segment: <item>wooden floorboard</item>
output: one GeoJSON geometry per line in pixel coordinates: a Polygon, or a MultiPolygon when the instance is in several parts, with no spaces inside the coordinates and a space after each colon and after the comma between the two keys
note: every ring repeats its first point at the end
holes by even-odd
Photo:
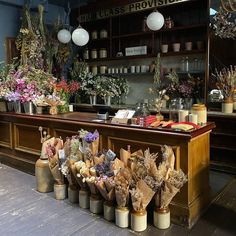
{"type": "Polygon", "coordinates": [[[215,197],[215,200],[203,216],[191,230],[172,224],[170,228],[166,230],[159,230],[149,224],[147,230],[141,233],[136,233],[129,229],[123,229],[119,228],[112,223],[105,221],[101,216],[95,215],[86,210],[79,208],[78,204],[71,204],[68,200],[60,201],[54,199],[53,193],[42,194],[35,190],[35,177],[19,171],[10,167],[0,164],[0,236],[54,236],[77,236],[133,236],[137,235],[148,236],[152,236],[156,235],[161,236],[183,236],[188,235],[195,236],[219,236],[236,235],[236,181],[234,177],[224,174],[216,172],[211,172],[210,176],[211,188],[212,192],[215,197]],[[219,195],[220,190],[222,193],[219,195]]]}

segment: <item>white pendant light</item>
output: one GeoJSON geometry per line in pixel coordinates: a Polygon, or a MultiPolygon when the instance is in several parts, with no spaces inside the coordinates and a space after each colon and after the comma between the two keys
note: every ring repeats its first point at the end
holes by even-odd
{"type": "Polygon", "coordinates": [[[157,11],[156,11],[152,12],[152,13],[148,15],[147,20],[147,25],[150,30],[156,31],[160,29],[161,29],[164,24],[164,18],[162,14],[157,11]]]}
{"type": "Polygon", "coordinates": [[[79,46],[83,46],[87,44],[89,40],[89,33],[79,25],[78,28],[73,31],[72,36],[72,40],[75,44],[79,46]]]}
{"type": "Polygon", "coordinates": [[[58,32],[57,36],[58,40],[62,43],[67,44],[71,39],[71,35],[70,31],[69,31],[66,29],[62,29],[58,32]]]}

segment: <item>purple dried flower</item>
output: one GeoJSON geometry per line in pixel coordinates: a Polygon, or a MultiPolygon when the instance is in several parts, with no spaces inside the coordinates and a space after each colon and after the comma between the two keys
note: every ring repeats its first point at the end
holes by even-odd
{"type": "Polygon", "coordinates": [[[90,133],[87,133],[85,137],[84,136],[84,140],[88,143],[91,143],[95,141],[99,136],[99,135],[98,131],[93,132],[95,133],[88,132],[90,133]]]}

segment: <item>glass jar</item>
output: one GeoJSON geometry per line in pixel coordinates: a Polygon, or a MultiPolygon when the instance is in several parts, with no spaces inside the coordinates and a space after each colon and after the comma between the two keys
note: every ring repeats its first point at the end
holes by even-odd
{"type": "Polygon", "coordinates": [[[146,103],[138,103],[136,107],[134,116],[137,117],[137,125],[144,126],[146,125],[146,117],[151,114],[150,113],[150,112],[148,108],[148,104],[146,103]]]}
{"type": "Polygon", "coordinates": [[[98,67],[95,65],[91,67],[91,71],[93,75],[97,75],[98,71],[98,67]]]}
{"type": "Polygon", "coordinates": [[[97,53],[97,49],[92,49],[91,52],[91,58],[93,59],[97,59],[97,55],[98,57],[97,53]]]}
{"type": "Polygon", "coordinates": [[[89,51],[87,47],[84,51],[83,56],[84,59],[87,60],[89,59],[89,51]]]}
{"type": "Polygon", "coordinates": [[[207,121],[207,110],[205,105],[203,104],[193,104],[191,112],[192,114],[196,114],[198,118],[198,124],[200,124],[201,125],[206,123],[207,121]]]}
{"type": "Polygon", "coordinates": [[[108,37],[108,33],[107,30],[103,29],[100,31],[100,38],[103,39],[108,37]]]}
{"type": "Polygon", "coordinates": [[[107,71],[107,66],[103,65],[101,65],[100,68],[100,72],[101,74],[105,74],[107,71]]]}
{"type": "Polygon", "coordinates": [[[99,51],[99,57],[102,58],[107,58],[107,52],[106,48],[101,48],[99,51]]]}
{"type": "Polygon", "coordinates": [[[97,39],[98,37],[97,31],[95,29],[93,32],[92,30],[91,37],[93,39],[97,39]]]}

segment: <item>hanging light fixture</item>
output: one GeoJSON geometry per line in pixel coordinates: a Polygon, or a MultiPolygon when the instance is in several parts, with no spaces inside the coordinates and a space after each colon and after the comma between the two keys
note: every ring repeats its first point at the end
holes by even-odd
{"type": "Polygon", "coordinates": [[[164,19],[163,15],[159,12],[157,11],[153,11],[155,12],[150,13],[147,18],[147,25],[149,29],[155,31],[159,30],[163,27],[164,23],[164,19]]]}
{"type": "Polygon", "coordinates": [[[71,34],[69,30],[65,29],[61,29],[58,33],[57,36],[58,40],[62,43],[67,44],[71,39],[71,34]]]}
{"type": "Polygon", "coordinates": [[[79,25],[78,28],[73,31],[72,36],[72,40],[75,44],[79,46],[83,46],[87,44],[89,40],[89,33],[79,25]]]}
{"type": "MultiPolygon", "coordinates": [[[[64,44],[66,44],[70,42],[71,38],[71,34],[69,30],[66,28],[61,29],[58,33],[57,36],[57,37],[59,41],[60,42],[64,44]]],[[[67,24],[67,20],[71,10],[70,7],[70,3],[68,2],[67,10],[66,8],[65,11],[66,12],[64,24],[65,25],[67,24]]]]}
{"type": "MultiPolygon", "coordinates": [[[[89,33],[83,28],[82,28],[80,24],[79,24],[78,28],[75,29],[72,34],[72,41],[78,46],[83,46],[87,44],[89,40],[89,33]]],[[[78,2],[79,4],[79,16],[80,14],[80,2],[78,2]]]]}

